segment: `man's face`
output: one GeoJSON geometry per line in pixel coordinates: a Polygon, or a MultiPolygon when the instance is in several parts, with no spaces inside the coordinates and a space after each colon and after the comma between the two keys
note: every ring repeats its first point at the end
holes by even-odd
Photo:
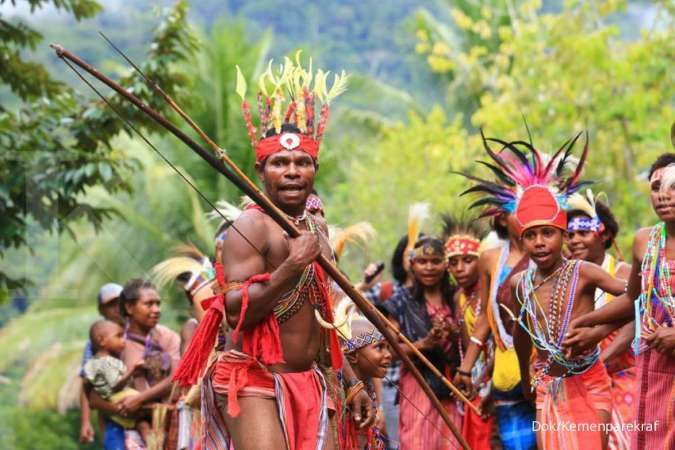
{"type": "Polygon", "coordinates": [[[119,308],[119,297],[115,297],[115,298],[107,300],[108,299],[103,299],[102,303],[99,307],[99,311],[102,316],[106,319],[119,324],[123,322],[121,316],[119,308]]]}
{"type": "Polygon", "coordinates": [[[449,258],[449,270],[461,288],[468,288],[474,285],[478,280],[478,257],[473,255],[456,255],[449,258]]]}
{"type": "Polygon", "coordinates": [[[311,156],[302,151],[283,150],[269,156],[265,163],[257,163],[256,168],[258,175],[264,184],[266,192],[274,203],[284,210],[294,211],[299,214],[304,210],[306,200],[312,191],[315,174],[318,167],[311,156]]]}
{"type": "Polygon", "coordinates": [[[544,269],[551,268],[560,260],[563,241],[563,232],[558,228],[546,225],[529,228],[523,232],[522,239],[524,249],[539,268],[544,269]]]}
{"type": "MultiPolygon", "coordinates": [[[[571,258],[588,261],[598,261],[604,257],[605,253],[605,243],[608,238],[606,231],[602,233],[588,230],[578,230],[576,231],[568,231],[566,234],[566,242],[571,254],[571,258]]],[[[574,216],[578,217],[591,218],[585,215],[574,216]]]]}
{"type": "Polygon", "coordinates": [[[127,314],[138,324],[148,329],[155,327],[158,323],[161,315],[161,300],[159,295],[155,289],[149,288],[143,288],[140,291],[138,300],[133,304],[127,304],[126,306],[127,314]]]}
{"type": "Polygon", "coordinates": [[[673,189],[664,192],[661,189],[661,184],[664,168],[655,170],[650,179],[650,198],[652,206],[659,219],[665,222],[675,221],[675,208],[673,208],[673,198],[675,198],[675,193],[673,189]]]}

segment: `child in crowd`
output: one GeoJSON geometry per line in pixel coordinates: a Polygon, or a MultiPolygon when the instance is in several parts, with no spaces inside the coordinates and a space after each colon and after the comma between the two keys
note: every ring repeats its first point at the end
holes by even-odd
{"type": "Polygon", "coordinates": [[[574,141],[569,146],[565,146],[544,165],[545,158],[530,146],[530,159],[523,154],[524,160],[532,161],[528,169],[514,178],[515,188],[511,197],[514,214],[519,226],[522,244],[531,261],[530,266],[511,280],[511,288],[521,307],[517,326],[514,332],[514,344],[518,357],[524,392],[531,398],[536,390],[537,442],[539,449],[580,448],[598,449],[607,447],[607,432],[612,410],[612,401],[609,376],[599,357],[600,353],[597,347],[582,355],[571,357],[562,349],[562,342],[572,320],[594,309],[595,290],[599,289],[615,296],[625,293],[626,282],[612,277],[598,265],[586,261],[566,259],[562,253],[564,238],[567,228],[566,200],[584,184],[578,180],[588,149],[586,145],[579,164],[567,178],[562,176],[564,165],[574,141]],[[536,356],[532,355],[532,344],[536,347],[536,356]]]}
{"type": "MultiPolygon", "coordinates": [[[[83,369],[85,378],[92,387],[103,399],[115,403],[127,397],[137,395],[137,390],[126,387],[134,375],[144,369],[144,361],[139,361],[133,368],[127,368],[119,357],[124,348],[125,344],[122,327],[117,323],[106,320],[99,320],[90,327],[90,338],[94,351],[94,356],[88,360],[83,369]]],[[[148,421],[143,419],[139,420],[114,414],[110,419],[127,429],[136,428],[147,443],[150,430],[150,425],[148,421]]]]}
{"type": "Polygon", "coordinates": [[[391,363],[392,357],[389,347],[381,333],[364,317],[359,314],[351,301],[344,298],[336,309],[336,323],[343,324],[338,329],[343,351],[355,374],[358,379],[357,383],[349,387],[346,396],[347,400],[344,404],[349,404],[349,400],[360,391],[365,389],[371,398],[377,411],[377,418],[375,424],[367,429],[359,429],[348,413],[344,422],[344,435],[342,440],[346,449],[384,450],[387,446],[387,439],[377,424],[384,421],[383,410],[378,404],[373,380],[384,378],[391,363]]]}

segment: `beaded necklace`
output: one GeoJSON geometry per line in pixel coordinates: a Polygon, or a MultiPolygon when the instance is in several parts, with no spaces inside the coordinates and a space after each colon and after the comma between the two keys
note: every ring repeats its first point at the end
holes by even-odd
{"type": "MultiPolygon", "coordinates": [[[[470,307],[474,317],[474,322],[481,310],[481,305],[477,295],[477,289],[474,287],[468,297],[467,296],[464,289],[461,289],[459,303],[461,307],[457,315],[457,321],[461,329],[466,325],[467,325],[465,319],[466,312],[470,307]]],[[[460,362],[463,362],[464,358],[464,348],[461,336],[458,340],[458,348],[460,356],[460,362]]],[[[471,333],[467,327],[466,333],[470,335],[471,333]]]]}
{"type": "MultiPolygon", "coordinates": [[[[321,294],[315,280],[315,270],[313,264],[309,264],[303,271],[297,284],[289,291],[282,296],[274,307],[273,311],[279,323],[283,323],[288,320],[301,309],[305,302],[309,300],[310,304],[318,308],[324,307],[321,305],[316,305],[316,299],[321,299],[321,294]]],[[[316,232],[318,228],[311,216],[310,216],[304,215],[297,220],[306,220],[309,232],[316,232]]]]}
{"type": "Polygon", "coordinates": [[[510,253],[510,241],[507,241],[501,248],[498,262],[492,274],[491,285],[488,301],[488,308],[490,308],[497,328],[498,337],[507,349],[513,348],[513,337],[507,330],[501,319],[499,307],[499,303],[497,299],[501,278],[502,273],[506,267],[507,260],[510,253]]]}
{"type": "Polygon", "coordinates": [[[580,261],[574,261],[564,260],[562,265],[557,275],[554,287],[551,292],[548,315],[544,311],[536,295],[534,280],[537,268],[529,268],[520,279],[516,292],[516,296],[521,306],[520,316],[518,322],[531,338],[535,348],[548,354],[546,361],[535,363],[536,374],[532,379],[532,388],[536,387],[548,374],[554,362],[567,370],[563,377],[584,372],[599,358],[599,350],[597,346],[591,354],[568,359],[562,348],[562,342],[569,325],[571,315],[574,305],[580,270],[580,261]],[[566,303],[566,307],[563,313],[563,307],[566,303]]]}
{"type": "Polygon", "coordinates": [[[665,222],[660,222],[651,229],[641,267],[641,293],[635,301],[635,338],[633,344],[635,353],[639,355],[640,349],[641,337],[661,326],[664,321],[671,328],[675,314],[675,304],[672,292],[671,277],[671,269],[666,253],[667,234],[665,222]]]}

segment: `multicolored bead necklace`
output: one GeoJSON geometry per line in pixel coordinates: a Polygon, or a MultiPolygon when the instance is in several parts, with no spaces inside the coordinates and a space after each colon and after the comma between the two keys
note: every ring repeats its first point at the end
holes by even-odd
{"type": "Polygon", "coordinates": [[[633,344],[635,353],[639,354],[641,347],[641,337],[655,330],[664,323],[671,328],[675,317],[675,301],[672,291],[671,268],[666,254],[667,238],[666,226],[664,222],[660,222],[651,229],[641,268],[641,293],[635,301],[635,338],[633,344]]]}
{"type": "Polygon", "coordinates": [[[548,315],[545,314],[536,294],[534,280],[536,272],[535,268],[528,269],[520,279],[516,293],[516,297],[521,305],[521,310],[518,322],[531,338],[534,345],[537,349],[548,353],[547,359],[543,362],[538,362],[535,366],[536,373],[532,380],[532,388],[536,387],[547,375],[554,363],[564,368],[566,372],[562,377],[584,372],[599,358],[599,350],[597,346],[591,354],[568,359],[562,348],[562,341],[568,328],[575,300],[581,262],[575,261],[563,260],[561,267],[556,270],[557,276],[550,298],[548,315]],[[566,306],[563,314],[563,305],[566,306]]]}

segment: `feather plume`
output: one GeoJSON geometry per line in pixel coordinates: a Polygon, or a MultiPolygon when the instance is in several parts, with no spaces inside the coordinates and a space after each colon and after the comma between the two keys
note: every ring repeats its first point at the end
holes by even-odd
{"type": "Polygon", "coordinates": [[[151,270],[151,276],[155,284],[160,288],[174,281],[179,275],[187,273],[193,274],[199,272],[202,267],[202,262],[187,256],[177,256],[166,259],[154,266],[151,270]]]}
{"type": "Polygon", "coordinates": [[[357,244],[361,241],[361,245],[365,246],[369,240],[375,236],[376,232],[373,226],[368,222],[363,221],[350,226],[342,230],[338,229],[333,233],[330,234],[331,238],[331,244],[337,259],[339,260],[342,255],[347,244],[351,242],[357,244]]]}
{"type": "Polygon", "coordinates": [[[408,239],[408,248],[410,249],[414,248],[420,233],[422,224],[430,215],[430,205],[427,203],[415,203],[409,206],[408,223],[408,229],[407,233],[408,239]]]}
{"type": "Polygon", "coordinates": [[[216,209],[211,211],[206,214],[208,219],[212,220],[216,220],[220,219],[224,216],[226,220],[231,222],[237,219],[241,214],[243,212],[242,209],[224,200],[220,200],[215,203],[216,209]]]}
{"type": "Polygon", "coordinates": [[[488,207],[481,215],[483,217],[498,214],[502,212],[513,212],[522,193],[528,186],[541,185],[549,186],[558,196],[568,197],[590,182],[578,181],[588,156],[588,136],[586,132],[586,142],[581,156],[578,161],[571,153],[581,133],[568,140],[551,156],[537,150],[531,143],[522,140],[506,141],[495,138],[486,138],[481,129],[483,146],[491,161],[480,163],[488,168],[494,177],[494,181],[485,180],[475,176],[463,173],[462,175],[475,182],[474,186],[464,191],[461,195],[473,193],[482,194],[481,198],[471,204],[469,208],[488,207]],[[499,144],[502,148],[497,152],[491,147],[490,143],[499,144]],[[564,173],[571,173],[568,177],[564,173]]]}
{"type": "Polygon", "coordinates": [[[466,214],[454,215],[448,213],[440,214],[443,225],[443,232],[442,236],[444,241],[452,236],[461,234],[474,236],[477,239],[482,239],[486,232],[479,222],[474,216],[466,214]]]}
{"type": "Polygon", "coordinates": [[[334,99],[346,91],[348,83],[349,75],[346,74],[344,70],[343,70],[340,75],[336,74],[334,76],[334,80],[332,85],[326,96],[325,103],[330,103],[334,99]]]}
{"type": "Polygon", "coordinates": [[[585,214],[592,218],[597,218],[597,213],[595,209],[594,201],[591,202],[592,197],[584,196],[577,192],[571,195],[567,200],[568,208],[570,211],[575,210],[581,211],[585,214]]]}

